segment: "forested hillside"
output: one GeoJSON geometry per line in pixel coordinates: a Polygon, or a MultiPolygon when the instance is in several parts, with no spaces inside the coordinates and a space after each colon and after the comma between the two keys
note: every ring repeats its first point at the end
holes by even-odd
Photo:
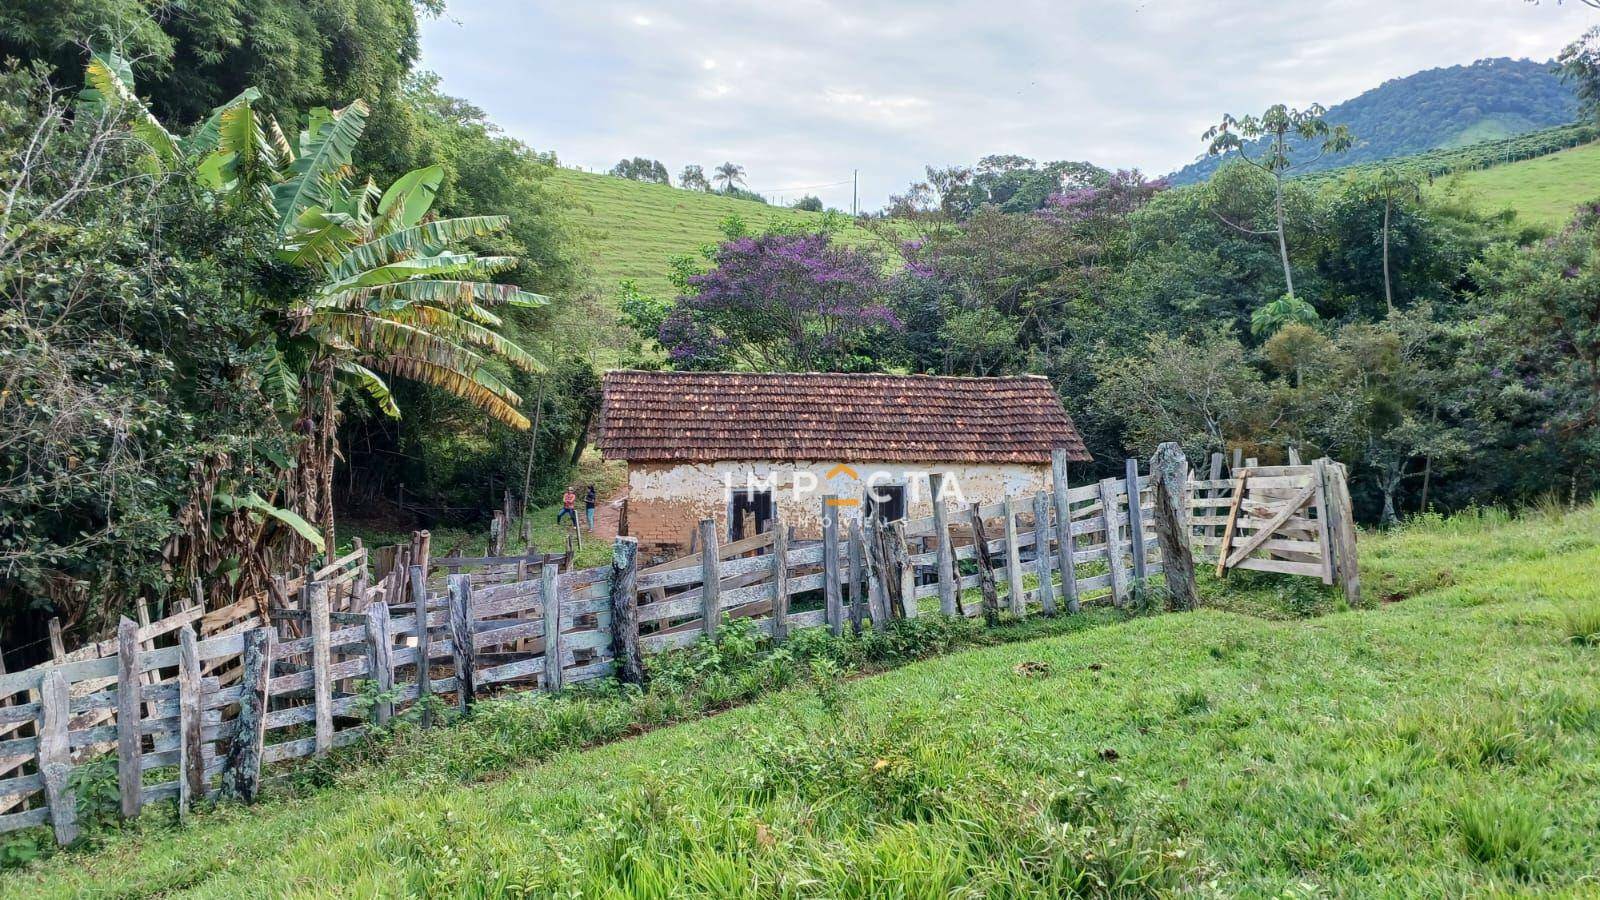
{"type": "MultiPolygon", "coordinates": [[[[1571,122],[1579,110],[1577,96],[1551,69],[1550,63],[1502,58],[1425,71],[1390,81],[1327,109],[1328,123],[1347,126],[1356,138],[1351,150],[1306,166],[1304,171],[1315,171],[1497,139],[1571,122]]],[[[1175,186],[1208,179],[1222,163],[1221,158],[1211,157],[1189,164],[1169,177],[1175,186]]],[[[1309,147],[1312,141],[1299,141],[1296,146],[1309,147]]]]}

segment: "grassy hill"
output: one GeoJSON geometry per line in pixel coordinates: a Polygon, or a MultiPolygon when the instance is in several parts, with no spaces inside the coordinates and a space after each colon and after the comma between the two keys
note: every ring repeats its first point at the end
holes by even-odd
{"type": "Polygon", "coordinates": [[[1591,143],[1535,158],[1458,174],[1434,183],[1434,191],[1458,185],[1475,203],[1488,210],[1512,209],[1527,220],[1557,228],[1565,224],[1579,204],[1600,198],[1600,143],[1591,143]]]}
{"type": "Polygon", "coordinates": [[[185,827],[144,820],[89,851],[66,853],[0,877],[0,896],[618,896],[1133,896],[1194,892],[1223,896],[1464,896],[1555,893],[1579,896],[1600,878],[1592,837],[1600,812],[1600,583],[1600,513],[1592,508],[1514,520],[1492,513],[1418,522],[1362,541],[1363,586],[1379,607],[1276,622],[1227,610],[1318,588],[1264,576],[1207,584],[1209,610],[1127,619],[1105,610],[1052,622],[1069,633],[962,652],[852,682],[827,675],[726,714],[639,734],[642,722],[670,720],[674,702],[719,710],[746,680],[730,659],[779,683],[805,659],[847,659],[850,643],[802,642],[763,658],[739,640],[664,671],[649,694],[520,698],[484,703],[465,725],[402,735],[393,747],[365,749],[301,781],[305,794],[201,814],[185,827]],[[675,677],[707,671],[700,695],[674,694],[675,677]],[[571,746],[632,734],[638,736],[579,753],[571,746]]]}
{"type": "MultiPolygon", "coordinates": [[[[667,279],[668,261],[674,256],[692,253],[721,238],[720,224],[730,216],[738,216],[756,231],[774,224],[821,223],[824,215],[734,198],[561,168],[551,179],[577,202],[577,219],[590,231],[589,256],[598,288],[612,297],[620,280],[633,278],[644,292],[667,297],[673,289],[667,279]]],[[[866,240],[866,234],[851,226],[845,240],[866,240]]]]}

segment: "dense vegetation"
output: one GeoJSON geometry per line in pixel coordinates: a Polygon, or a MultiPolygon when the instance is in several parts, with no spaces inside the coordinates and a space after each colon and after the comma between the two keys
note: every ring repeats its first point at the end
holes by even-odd
{"type": "Polygon", "coordinates": [[[1600,517],[1589,508],[1513,519],[1494,512],[1419,521],[1363,542],[1363,581],[1370,596],[1404,601],[1307,619],[1324,595],[1284,596],[1276,584],[1209,586],[1207,611],[1126,619],[1107,610],[984,631],[930,614],[882,636],[837,640],[803,631],[780,649],[737,627],[721,642],[656,659],[648,690],[512,696],[482,704],[466,723],[355,749],[255,808],[221,807],[180,828],[150,812],[123,832],[97,832],[99,847],[5,874],[0,894],[21,897],[155,893],[203,897],[295,893],[503,896],[1097,896],[1466,896],[1582,892],[1600,876],[1590,839],[1600,800],[1593,759],[1600,746],[1600,703],[1594,695],[1600,590],[1587,574],[1600,565],[1600,517]],[[988,639],[1051,636],[918,661],[874,678],[846,677],[988,639]],[[777,691],[777,696],[709,718],[638,734],[777,691]],[[1275,612],[1278,622],[1227,611],[1242,600],[1275,612]]]}
{"type": "MultiPolygon", "coordinates": [[[[1326,158],[1311,170],[1333,168],[1344,164],[1376,161],[1503,138],[1572,122],[1577,116],[1579,101],[1572,88],[1564,83],[1548,63],[1502,58],[1479,60],[1471,64],[1428,70],[1387,82],[1328,110],[1329,123],[1346,126],[1358,137],[1355,145],[1343,159],[1326,158]]],[[[1205,180],[1220,168],[1220,160],[1209,158],[1192,163],[1170,176],[1173,184],[1189,184],[1205,180]]]]}
{"type": "Polygon", "coordinates": [[[579,305],[542,299],[577,286],[583,272],[567,200],[546,183],[555,161],[503,136],[472,106],[439,93],[431,77],[407,74],[415,55],[416,13],[408,2],[207,7],[207,16],[167,16],[144,4],[86,2],[0,12],[5,52],[24,62],[8,70],[0,107],[0,155],[8,202],[0,286],[5,305],[5,515],[0,521],[0,626],[16,666],[36,659],[47,615],[61,615],[71,644],[129,608],[137,595],[162,603],[196,576],[216,595],[246,590],[305,555],[337,550],[332,512],[405,483],[412,503],[476,511],[489,478],[521,486],[529,461],[529,422],[538,421],[534,500],[558,489],[596,404],[596,375],[571,344],[553,349],[544,335],[583,313],[579,305]],[[140,54],[131,66],[111,52],[91,61],[83,45],[100,39],[140,54]]]}

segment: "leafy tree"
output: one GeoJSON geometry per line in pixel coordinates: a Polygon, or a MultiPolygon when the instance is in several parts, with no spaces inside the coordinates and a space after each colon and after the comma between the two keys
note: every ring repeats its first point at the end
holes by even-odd
{"type": "Polygon", "coordinates": [[[1285,294],[1278,299],[1260,307],[1251,316],[1251,332],[1258,336],[1269,336],[1285,326],[1292,324],[1306,325],[1315,324],[1318,320],[1317,312],[1310,304],[1291,294],[1285,294]]]}
{"type": "Polygon", "coordinates": [[[1267,389],[1259,373],[1247,364],[1242,346],[1230,336],[1211,336],[1198,343],[1153,334],[1135,356],[1103,354],[1093,362],[1099,384],[1092,397],[1101,412],[1122,422],[1127,448],[1144,455],[1162,441],[1178,440],[1193,460],[1255,438],[1271,423],[1263,420],[1267,389]]]}
{"type": "Polygon", "coordinates": [[[1294,170],[1310,164],[1331,153],[1341,153],[1350,147],[1353,141],[1350,133],[1344,125],[1331,126],[1326,122],[1324,108],[1316,103],[1304,110],[1291,109],[1281,103],[1270,107],[1260,116],[1245,116],[1242,120],[1226,113],[1218,124],[1209,128],[1202,138],[1208,142],[1207,155],[1237,154],[1238,158],[1268,174],[1273,179],[1276,232],[1287,295],[1293,296],[1295,291],[1285,227],[1284,202],[1284,183],[1294,170]],[[1290,136],[1321,142],[1317,154],[1309,160],[1293,161],[1294,150],[1290,136]],[[1265,137],[1266,143],[1256,150],[1251,143],[1265,137]]]}
{"type": "Polygon", "coordinates": [[[711,252],[712,269],[703,273],[680,276],[685,291],[659,326],[657,337],[675,367],[704,369],[737,366],[760,371],[854,371],[875,369],[885,350],[882,337],[899,331],[901,324],[883,299],[882,261],[868,251],[834,245],[827,231],[812,233],[771,232],[755,236],[735,234],[711,252]]]}
{"type": "Polygon", "coordinates": [[[277,356],[266,372],[266,384],[288,404],[298,392],[302,420],[295,428],[302,435],[290,498],[297,512],[321,523],[326,547],[334,547],[332,487],[340,382],[367,395],[389,416],[401,414],[381,373],[422,382],[449,392],[513,427],[528,428],[528,420],[516,409],[522,399],[495,374],[491,355],[529,371],[539,366],[534,357],[493,330],[502,322],[488,307],[504,304],[540,306],[547,298],[482,279],[515,263],[511,259],[448,251],[448,246],[505,229],[505,217],[487,216],[425,221],[444,174],[438,166],[408,172],[382,193],[371,181],[352,187],[348,170],[368,112],[360,101],[338,111],[314,110],[294,142],[286,139],[276,121],[256,116],[248,93],[219,112],[185,141],[176,140],[135,100],[127,64],[116,54],[95,54],[88,68],[91,103],[124,103],[134,107],[134,130],[161,165],[172,167],[199,156],[197,174],[212,187],[249,196],[263,182],[278,241],[277,258],[308,273],[308,285],[277,303],[262,303],[264,317],[277,340],[277,356]]]}
{"type": "Polygon", "coordinates": [[[685,166],[680,175],[679,180],[680,187],[690,190],[709,191],[711,187],[702,167],[697,164],[690,164],[685,166]]]}
{"type": "Polygon", "coordinates": [[[1572,86],[1584,113],[1593,118],[1600,118],[1600,27],[1592,27],[1577,40],[1565,46],[1557,57],[1557,70],[1563,82],[1572,86]]]}
{"type": "Polygon", "coordinates": [[[712,180],[721,184],[725,191],[730,191],[737,186],[744,185],[745,170],[743,166],[729,162],[725,162],[715,168],[712,180]]]}
{"type": "Polygon", "coordinates": [[[824,204],[818,197],[811,195],[805,195],[793,204],[793,208],[804,211],[817,212],[822,212],[824,209],[824,204]]]}
{"type": "Polygon", "coordinates": [[[670,178],[664,165],[658,160],[636,157],[621,160],[608,172],[613,176],[649,183],[670,184],[670,178]]]}

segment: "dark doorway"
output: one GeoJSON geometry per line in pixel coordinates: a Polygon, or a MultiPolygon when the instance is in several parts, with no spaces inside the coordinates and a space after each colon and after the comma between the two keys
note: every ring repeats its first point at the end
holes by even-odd
{"type": "Polygon", "coordinates": [[[729,537],[734,541],[764,533],[769,530],[769,526],[772,519],[772,495],[770,491],[739,490],[734,492],[730,512],[729,537]]]}
{"type": "Polygon", "coordinates": [[[904,518],[906,514],[905,487],[900,485],[882,485],[868,489],[866,499],[866,512],[868,521],[891,522],[904,518]]]}

